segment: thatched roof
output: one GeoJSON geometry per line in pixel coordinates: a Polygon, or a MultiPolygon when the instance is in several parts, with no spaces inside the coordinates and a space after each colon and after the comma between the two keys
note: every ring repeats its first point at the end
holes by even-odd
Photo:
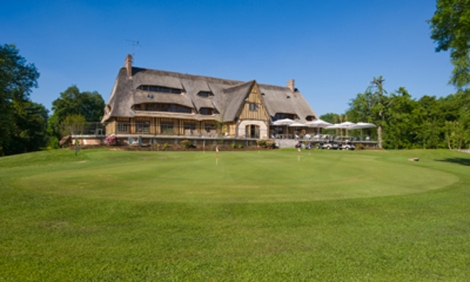
{"type": "MultiPolygon", "coordinates": [[[[132,67],[132,77],[128,78],[125,66],[120,70],[106,108],[105,114],[102,121],[106,122],[110,117],[133,117],[138,116],[173,117],[200,120],[220,120],[226,122],[235,120],[246,98],[256,81],[243,82],[239,81],[156,70],[132,67]],[[176,104],[196,109],[194,114],[158,112],[142,112],[133,110],[133,105],[144,103],[161,103],[176,104]],[[141,85],[152,85],[174,89],[180,89],[183,94],[170,94],[146,91],[138,89],[141,85]],[[210,116],[197,114],[201,108],[212,108],[221,114],[210,116]],[[202,97],[197,94],[202,91],[209,92],[213,94],[208,97],[202,97]]],[[[287,113],[299,115],[299,122],[305,122],[306,116],[317,116],[299,91],[293,91],[287,87],[259,84],[260,91],[268,113],[272,117],[277,113],[287,113]]]]}

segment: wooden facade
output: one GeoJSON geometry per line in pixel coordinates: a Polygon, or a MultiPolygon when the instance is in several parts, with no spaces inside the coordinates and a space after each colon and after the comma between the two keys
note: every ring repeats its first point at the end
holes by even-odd
{"type": "Polygon", "coordinates": [[[105,108],[105,112],[102,122],[107,124],[105,133],[126,136],[130,135],[149,136],[206,136],[213,137],[220,136],[236,138],[269,138],[270,124],[281,114],[295,116],[297,122],[306,122],[307,118],[316,117],[315,113],[298,90],[294,86],[294,80],[289,80],[287,87],[259,84],[254,80],[246,82],[146,69],[132,67],[132,56],[128,55],[126,59],[125,67],[121,68],[109,100],[105,108]]]}

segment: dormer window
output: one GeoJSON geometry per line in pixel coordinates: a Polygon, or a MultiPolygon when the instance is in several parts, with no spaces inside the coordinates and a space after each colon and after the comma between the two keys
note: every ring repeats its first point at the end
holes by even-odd
{"type": "Polygon", "coordinates": [[[294,120],[298,119],[298,116],[296,114],[286,113],[276,113],[273,120],[286,119],[286,118],[294,120]]]}
{"type": "Polygon", "coordinates": [[[204,115],[213,115],[214,113],[214,109],[210,108],[200,108],[199,113],[199,114],[204,115]]]}
{"type": "Polygon", "coordinates": [[[208,91],[201,91],[197,94],[199,97],[203,97],[207,98],[215,95],[212,92],[208,91]]]}
{"type": "Polygon", "coordinates": [[[137,88],[144,91],[146,91],[157,92],[171,94],[181,94],[183,90],[179,89],[161,86],[147,85],[141,85],[137,88]]]}

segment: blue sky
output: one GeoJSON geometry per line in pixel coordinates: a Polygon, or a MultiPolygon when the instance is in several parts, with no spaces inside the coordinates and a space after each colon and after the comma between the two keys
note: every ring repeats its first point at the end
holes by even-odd
{"type": "Polygon", "coordinates": [[[12,1],[3,1],[0,11],[0,44],[14,43],[29,63],[34,63],[40,72],[39,87],[32,92],[31,99],[50,108],[52,101],[71,85],[77,85],[81,91],[98,91],[107,102],[120,66],[124,65],[124,57],[133,50],[129,40],[139,41],[140,46],[134,49],[134,66],[245,81],[254,80],[264,84],[285,85],[289,79],[295,79],[296,85],[319,116],[328,112],[343,113],[348,107],[348,103],[367,88],[372,78],[381,75],[385,78],[385,88],[390,94],[403,85],[415,99],[427,95],[441,97],[456,92],[448,83],[452,68],[448,53],[435,53],[435,43],[429,38],[430,30],[426,20],[431,18],[435,10],[435,0],[369,0],[251,1],[211,1],[207,0],[185,1],[12,1]]]}

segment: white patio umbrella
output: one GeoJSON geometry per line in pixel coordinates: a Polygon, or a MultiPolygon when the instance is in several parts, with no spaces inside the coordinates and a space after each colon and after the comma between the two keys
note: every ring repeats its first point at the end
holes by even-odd
{"type": "Polygon", "coordinates": [[[320,119],[314,121],[308,122],[305,124],[309,127],[316,128],[324,128],[333,124],[327,122],[320,119]]]}
{"type": "Polygon", "coordinates": [[[288,125],[294,123],[295,123],[295,121],[291,119],[286,118],[284,119],[280,119],[275,121],[271,123],[271,125],[276,126],[288,125]]]}
{"type": "Polygon", "coordinates": [[[348,130],[356,125],[355,123],[349,122],[347,121],[340,124],[345,130],[346,128],[346,138],[348,135],[348,130]]]}
{"type": "Polygon", "coordinates": [[[327,126],[326,125],[325,129],[343,129],[344,127],[339,124],[335,124],[327,126]]]}
{"type": "Polygon", "coordinates": [[[351,122],[342,122],[344,123],[336,124],[329,126],[325,127],[325,129],[346,129],[346,136],[348,135],[348,131],[347,130],[352,128],[355,124],[351,122]]]}
{"type": "Polygon", "coordinates": [[[306,127],[306,125],[298,122],[294,122],[294,123],[287,125],[290,127],[306,127]]]}
{"type": "Polygon", "coordinates": [[[294,123],[295,123],[295,121],[291,119],[287,118],[283,119],[280,119],[275,121],[271,123],[271,126],[286,126],[286,132],[288,131],[287,128],[288,125],[294,123]]]}
{"type": "MultiPolygon", "coordinates": [[[[298,122],[295,122],[289,125],[287,126],[292,127],[306,127],[306,125],[298,122]]],[[[295,135],[295,137],[298,138],[297,134],[299,133],[297,131],[295,135]]]]}
{"type": "Polygon", "coordinates": [[[367,128],[371,128],[376,127],[376,125],[371,123],[358,122],[358,123],[350,128],[351,129],[361,129],[361,138],[362,140],[362,136],[363,134],[362,129],[367,128]]]}
{"type": "Polygon", "coordinates": [[[339,124],[339,125],[343,127],[341,128],[348,129],[354,126],[355,125],[357,124],[350,122],[347,121],[339,124]]]}
{"type": "Polygon", "coordinates": [[[356,128],[371,128],[376,127],[376,125],[371,123],[358,122],[355,127],[356,128]]]}

